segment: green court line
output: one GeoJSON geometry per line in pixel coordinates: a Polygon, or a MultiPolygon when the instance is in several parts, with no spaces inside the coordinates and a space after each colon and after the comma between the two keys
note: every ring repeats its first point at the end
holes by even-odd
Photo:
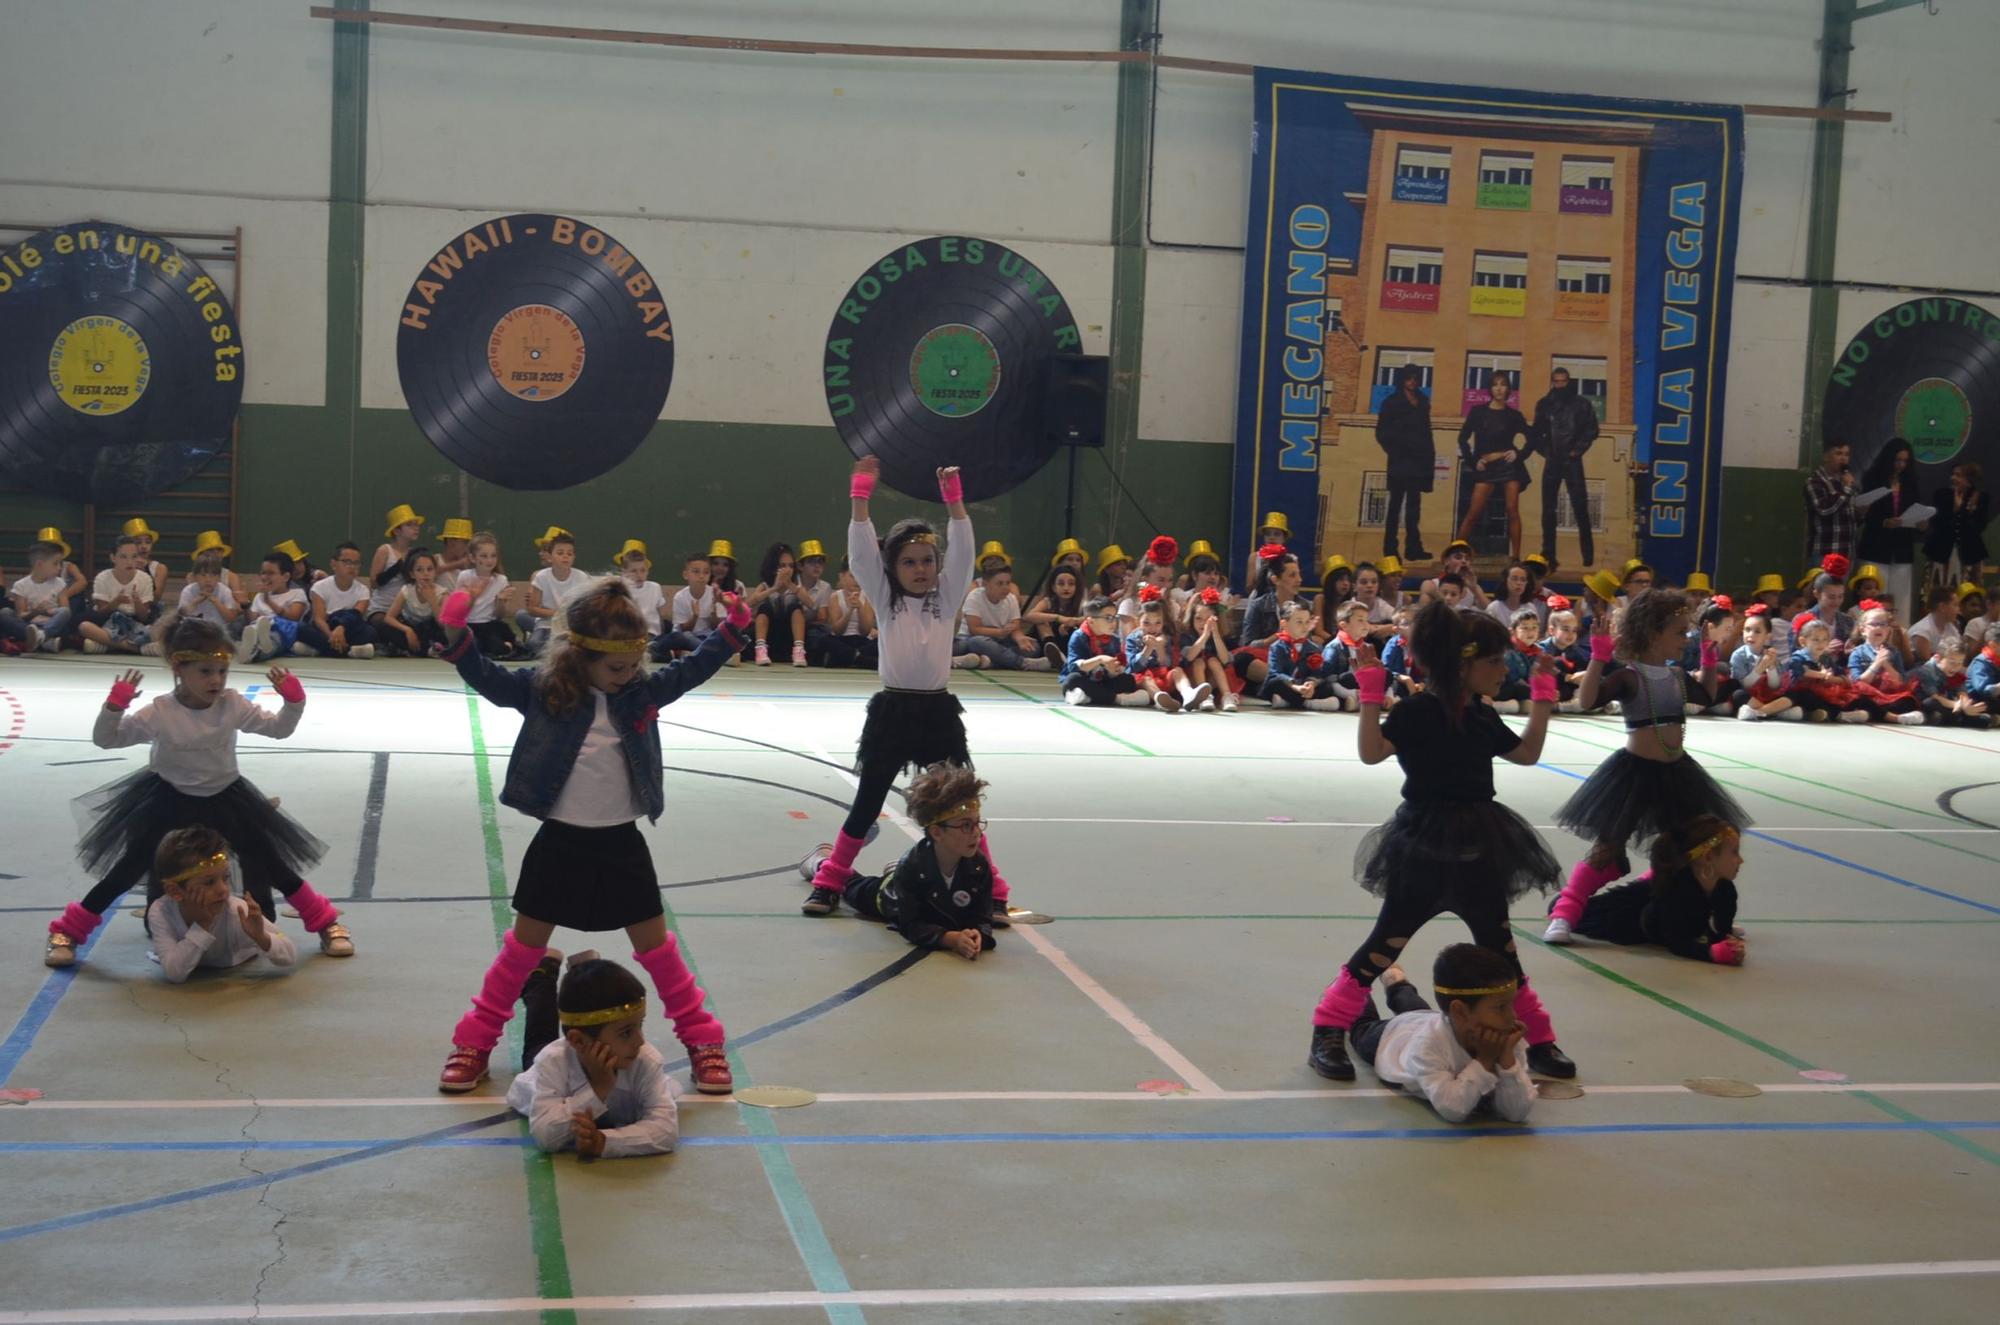
{"type": "MultiPolygon", "coordinates": [[[[531,1243],[535,1259],[538,1294],[545,1299],[566,1300],[573,1296],[552,1157],[536,1146],[522,1148],[522,1161],[527,1190],[531,1243]]],[[[511,929],[513,918],[498,824],[498,810],[477,695],[468,685],[465,695],[469,721],[492,921],[496,944],[511,929]]],[[[504,1042],[505,1062],[519,1061],[522,1047],[522,1024],[516,1020],[504,1042]]],[[[540,1312],[543,1325],[578,1325],[573,1309],[551,1308],[540,1312]]],[[[525,1118],[518,1126],[521,1136],[529,1134],[525,1118]]]]}
{"type": "Polygon", "coordinates": [[[1131,741],[1096,726],[1070,711],[1072,706],[1059,700],[1054,703],[1045,702],[1026,692],[987,676],[984,669],[974,670],[973,675],[1034,704],[1042,709],[1062,717],[1102,737],[1148,758],[1160,757],[1153,752],[1131,741]]]}
{"type": "MultiPolygon", "coordinates": [[[[1533,933],[1517,924],[1510,925],[1516,935],[1628,990],[1802,1072],[1818,1070],[1814,1064],[1752,1034],[1709,1015],[1577,953],[1567,947],[1545,944],[1533,933]]],[[[1865,1092],[1853,1092],[1850,1097],[1864,1102],[1901,1121],[1922,1124],[1947,1143],[1991,1165],[2000,1166],[2000,1154],[1961,1135],[1933,1125],[1928,1120],[1876,1094],[1865,1092]]]]}

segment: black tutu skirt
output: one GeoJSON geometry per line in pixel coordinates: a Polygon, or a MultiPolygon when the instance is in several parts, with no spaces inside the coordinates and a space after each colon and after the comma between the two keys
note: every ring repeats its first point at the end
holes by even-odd
{"type": "Polygon", "coordinates": [[[1643,847],[1667,830],[1702,814],[1715,815],[1740,831],[1752,825],[1750,817],[1693,757],[1685,755],[1668,762],[1646,759],[1622,749],[1609,756],[1555,814],[1555,823],[1585,840],[1623,845],[1635,841],[1643,847]]]}
{"type": "Polygon", "coordinates": [[[919,691],[883,689],[871,697],[858,745],[856,767],[863,772],[872,768],[893,777],[909,765],[921,769],[937,763],[971,765],[963,721],[963,706],[950,691],[919,691]]]}
{"type": "Polygon", "coordinates": [[[76,798],[72,804],[82,832],[77,855],[86,872],[99,876],[135,850],[143,857],[150,875],[152,855],[168,832],[197,824],[220,832],[242,864],[246,887],[266,896],[274,881],[256,875],[280,869],[301,878],[322,859],[327,845],[278,808],[249,781],[240,777],[213,796],[188,795],[148,768],[121,778],[76,798]]]}
{"type": "Polygon", "coordinates": [[[523,859],[512,906],[521,915],[575,930],[597,932],[622,929],[663,914],[663,905],[650,850],[636,822],[606,827],[585,827],[544,819],[523,859]]]}
{"type": "Polygon", "coordinates": [[[1530,891],[1548,892],[1560,882],[1560,866],[1534,828],[1513,811],[1495,800],[1458,802],[1403,802],[1390,820],[1368,833],[1357,848],[1354,872],[1363,889],[1383,899],[1419,890],[1448,904],[1454,897],[1490,897],[1498,891],[1510,902],[1530,891]]]}

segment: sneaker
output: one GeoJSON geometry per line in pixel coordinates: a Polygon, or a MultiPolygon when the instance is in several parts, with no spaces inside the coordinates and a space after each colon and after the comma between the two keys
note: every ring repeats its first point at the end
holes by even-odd
{"type": "Polygon", "coordinates": [[[1709,715],[1716,716],[1728,716],[1731,711],[1729,704],[1726,702],[1720,702],[1709,707],[1706,711],[1709,715]]]}
{"type": "Polygon", "coordinates": [[[1022,670],[1034,672],[1047,672],[1053,670],[1054,666],[1046,657],[1024,657],[1021,662],[1022,670]]]}
{"type": "Polygon", "coordinates": [[[1211,684],[1205,682],[1194,686],[1193,691],[1187,700],[1185,706],[1190,711],[1198,709],[1205,703],[1213,704],[1213,688],[1211,684]]]}
{"type": "Polygon", "coordinates": [[[26,628],[27,634],[27,640],[25,652],[34,652],[41,648],[46,638],[45,633],[40,627],[29,624],[26,628]]]}
{"type": "Polygon", "coordinates": [[[40,645],[41,650],[52,654],[60,652],[62,641],[61,636],[45,636],[40,645]]]}
{"type": "Polygon", "coordinates": [[[1164,691],[1156,691],[1152,697],[1153,705],[1165,712],[1176,713],[1180,711],[1181,705],[1178,699],[1164,691]]]}
{"type": "Polygon", "coordinates": [[[1145,690],[1141,689],[1115,696],[1114,705],[1122,707],[1151,707],[1154,703],[1145,690]]]}
{"type": "Polygon", "coordinates": [[[796,668],[803,668],[808,666],[805,645],[801,642],[795,642],[792,647],[791,656],[791,665],[796,668]]]}
{"type": "Polygon", "coordinates": [[[1736,713],[1737,719],[1751,722],[1764,720],[1765,715],[1746,703],[1738,709],[1736,713]]]}
{"type": "Polygon", "coordinates": [[[1612,716],[1618,716],[1622,714],[1623,708],[1622,702],[1617,700],[1611,700],[1603,705],[1602,711],[1606,714],[1612,716]]]}
{"type": "Polygon", "coordinates": [[[952,660],[953,669],[976,670],[984,668],[986,660],[982,655],[968,653],[955,655],[952,660]]]}
{"type": "Polygon", "coordinates": [[[1557,711],[1566,714],[1576,714],[1582,712],[1581,703],[1573,698],[1559,702],[1557,706],[1557,711]]]}
{"type": "Polygon", "coordinates": [[[1577,1073],[1577,1066],[1554,1042],[1531,1046],[1527,1050],[1527,1065],[1531,1074],[1566,1080],[1574,1078],[1577,1073]]]}
{"type": "Polygon", "coordinates": [[[1562,946],[1570,945],[1573,940],[1573,931],[1571,923],[1566,918],[1551,916],[1541,940],[1547,944],[1562,946]]]}
{"type": "Polygon", "coordinates": [[[84,639],[82,645],[82,650],[85,654],[100,655],[108,652],[108,646],[101,642],[90,639],[84,639]]]}
{"type": "Polygon", "coordinates": [[[162,656],[163,651],[159,642],[149,642],[140,647],[139,652],[141,656],[156,657],[162,656]]]}
{"type": "Polygon", "coordinates": [[[1774,715],[1777,719],[1785,721],[1800,721],[1804,719],[1806,713],[1797,707],[1793,707],[1780,711],[1774,715]]]}
{"type": "Polygon", "coordinates": [[[323,955],[334,958],[352,957],[355,950],[349,933],[343,925],[336,922],[329,924],[318,932],[319,945],[323,955]]]}
{"type": "Polygon", "coordinates": [[[815,877],[820,864],[832,854],[834,844],[820,843],[800,861],[798,868],[802,878],[809,881],[815,877]]]}
{"type": "Polygon", "coordinates": [[[1850,710],[1840,712],[1837,716],[1839,721],[1850,723],[1867,723],[1870,719],[1870,715],[1865,710],[1850,710]]]}
{"type": "Polygon", "coordinates": [[[815,886],[807,900],[801,904],[801,913],[810,916],[826,916],[835,913],[839,908],[843,895],[843,890],[828,886],[815,886]]]}
{"type": "Polygon", "coordinates": [[[1238,711],[1239,707],[1238,696],[1233,693],[1227,693],[1222,696],[1220,709],[1225,713],[1233,713],[1238,711]]]}
{"type": "Polygon", "coordinates": [[[236,643],[234,653],[236,663],[240,665],[248,664],[256,660],[258,649],[258,630],[253,626],[245,631],[236,643]]]}
{"type": "Polygon", "coordinates": [[[1915,711],[1893,715],[1893,721],[1900,725],[1910,726],[1923,725],[1925,721],[1924,713],[1915,711]]]}
{"type": "Polygon", "coordinates": [[[1090,702],[1088,694],[1080,687],[1064,690],[1064,702],[1072,706],[1087,706],[1090,702]]]}
{"type": "Polygon", "coordinates": [[[369,660],[375,656],[375,646],[364,644],[350,647],[347,657],[354,660],[369,660]]]}
{"type": "Polygon", "coordinates": [[[1054,668],[1061,668],[1067,661],[1066,651],[1054,641],[1045,642],[1043,650],[1043,655],[1054,668]]]}
{"type": "Polygon", "coordinates": [[[438,1088],[443,1093],[468,1093],[489,1078],[490,1051],[455,1045],[440,1074],[438,1088]]]}
{"type": "Polygon", "coordinates": [[[723,1047],[719,1044],[689,1046],[691,1076],[698,1091],[703,1094],[726,1095],[733,1090],[733,1079],[723,1047]]]}
{"type": "Polygon", "coordinates": [[[771,666],[768,645],[765,641],[758,641],[755,645],[754,657],[755,665],[762,667],[771,666]]]}
{"type": "MultiPolygon", "coordinates": [[[[316,647],[295,642],[291,650],[292,655],[299,658],[310,659],[320,656],[316,647]]],[[[276,649],[266,650],[266,657],[275,656],[276,649]]]]}
{"type": "Polygon", "coordinates": [[[1816,723],[1823,723],[1829,720],[1827,711],[1817,709],[1809,712],[1808,717],[1808,721],[1816,723]]]}
{"type": "Polygon", "coordinates": [[[1305,708],[1310,711],[1334,713],[1343,712],[1343,702],[1336,696],[1330,695],[1322,698],[1316,697],[1305,702],[1305,708]]]}
{"type": "Polygon", "coordinates": [[[998,929],[1011,928],[1011,922],[1008,903],[1005,899],[995,898],[992,901],[990,920],[992,927],[998,929]]]}
{"type": "Polygon", "coordinates": [[[1334,1081],[1354,1081],[1357,1072],[1346,1051],[1345,1042],[1346,1030],[1338,1027],[1314,1027],[1307,1065],[1320,1076],[1334,1081]]]}
{"type": "Polygon", "coordinates": [[[77,952],[77,945],[69,935],[58,932],[50,932],[45,947],[44,964],[48,967],[58,968],[69,967],[75,963],[77,952]]]}

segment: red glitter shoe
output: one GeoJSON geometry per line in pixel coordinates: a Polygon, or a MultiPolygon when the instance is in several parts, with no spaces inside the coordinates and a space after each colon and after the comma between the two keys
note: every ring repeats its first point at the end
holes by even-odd
{"type": "Polygon", "coordinates": [[[464,1093],[469,1092],[488,1079],[490,1052],[455,1045],[441,1072],[438,1084],[440,1091],[447,1093],[464,1093]]]}
{"type": "Polygon", "coordinates": [[[703,1094],[725,1095],[732,1092],[733,1079],[722,1044],[689,1046],[691,1074],[697,1090],[703,1094]]]}

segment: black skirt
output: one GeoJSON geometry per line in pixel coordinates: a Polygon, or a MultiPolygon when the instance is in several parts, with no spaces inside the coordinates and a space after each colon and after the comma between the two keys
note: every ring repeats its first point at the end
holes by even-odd
{"type": "Polygon", "coordinates": [[[649,848],[635,821],[610,827],[583,827],[545,819],[524,856],[512,906],[522,916],[580,931],[597,932],[621,929],[663,915],[663,905],[649,848]]]}
{"type": "Polygon", "coordinates": [[[857,751],[857,771],[875,771],[893,777],[911,765],[921,770],[937,762],[971,766],[963,720],[963,706],[951,691],[919,691],[884,689],[871,696],[857,751]]]}
{"type": "Polygon", "coordinates": [[[1608,757],[1556,813],[1555,823],[1587,841],[1623,845],[1635,841],[1643,847],[1664,832],[1703,814],[1715,815],[1740,831],[1753,822],[1733,798],[1688,754],[1667,762],[1643,758],[1621,749],[1608,757]]]}
{"type": "Polygon", "coordinates": [[[301,879],[323,857],[327,845],[278,808],[248,780],[240,777],[215,795],[203,796],[185,793],[148,768],[116,780],[74,799],[72,806],[82,830],[77,856],[87,873],[103,874],[132,850],[143,854],[150,872],[152,854],[169,831],[199,824],[218,831],[244,865],[246,886],[265,894],[276,880],[251,877],[258,869],[282,869],[301,879]]]}
{"type": "Polygon", "coordinates": [[[1510,902],[1529,891],[1548,892],[1560,882],[1560,866],[1533,827],[1497,800],[1437,803],[1404,801],[1391,819],[1366,835],[1355,852],[1355,877],[1365,891],[1384,898],[1420,895],[1439,898],[1449,910],[1453,898],[1489,898],[1497,893],[1510,902]]]}

